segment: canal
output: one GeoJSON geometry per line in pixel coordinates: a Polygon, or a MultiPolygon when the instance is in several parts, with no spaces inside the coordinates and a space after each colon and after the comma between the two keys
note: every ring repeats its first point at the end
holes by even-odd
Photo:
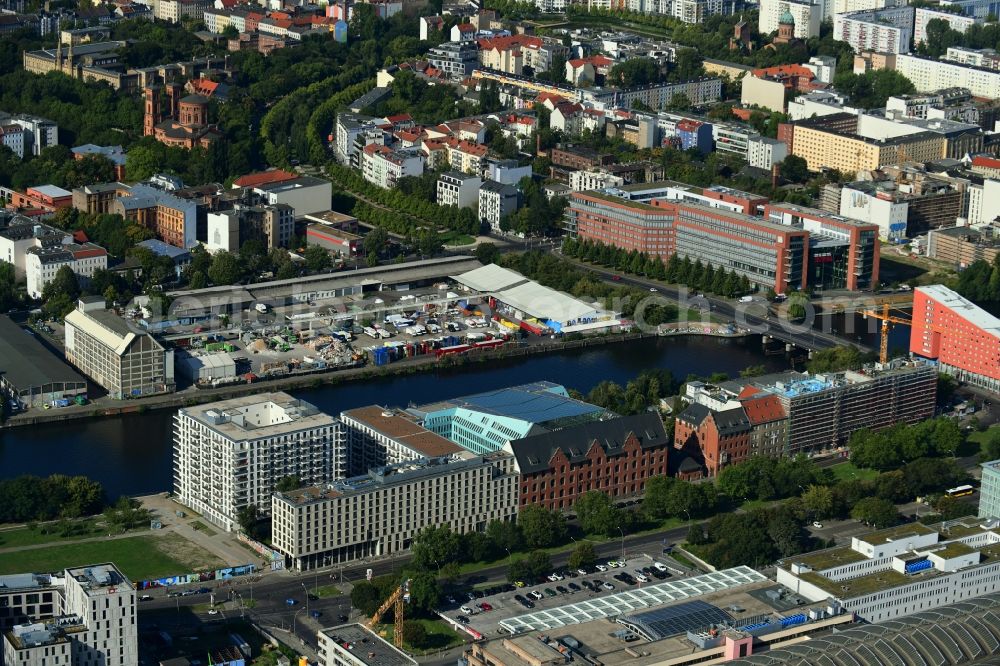
{"type": "MultiPolygon", "coordinates": [[[[769,372],[790,369],[790,359],[783,354],[764,355],[759,335],[736,340],[705,337],[655,338],[437,371],[397,376],[293,392],[331,414],[369,404],[405,406],[444,399],[532,381],[550,380],[585,393],[604,379],[623,383],[648,368],[667,368],[678,381],[691,374],[703,376],[722,371],[734,377],[745,367],[763,364],[769,372]]],[[[111,498],[123,494],[148,494],[172,489],[171,409],[122,417],[43,424],[0,432],[0,477],[7,478],[25,474],[82,474],[102,482],[111,498]]]]}

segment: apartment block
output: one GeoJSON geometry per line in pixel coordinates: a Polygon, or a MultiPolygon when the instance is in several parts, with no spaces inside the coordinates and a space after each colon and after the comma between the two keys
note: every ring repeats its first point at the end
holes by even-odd
{"type": "Polygon", "coordinates": [[[517,211],[519,203],[519,192],[513,185],[487,180],[483,184],[479,191],[478,210],[480,220],[489,224],[494,233],[501,232],[500,225],[502,220],[517,211]]]}
{"type": "Polygon", "coordinates": [[[96,270],[108,268],[108,252],[101,246],[88,242],[86,243],[71,243],[50,247],[31,247],[26,251],[25,260],[27,291],[30,297],[40,299],[46,285],[52,282],[59,270],[64,266],[69,267],[77,277],[80,285],[86,285],[96,270]]]}
{"type": "Polygon", "coordinates": [[[1000,320],[944,285],[917,287],[914,293],[910,342],[910,353],[937,361],[939,369],[961,381],[1000,394],[1000,320]]]}
{"type": "MultiPolygon", "coordinates": [[[[833,600],[867,623],[879,623],[996,592],[1000,583],[1000,562],[996,557],[1000,535],[995,520],[963,518],[930,526],[919,523],[909,523],[851,538],[850,545],[784,558],[777,564],[777,579],[780,584],[808,601],[833,600]]],[[[972,617],[966,618],[964,634],[981,633],[983,625],[972,617]]],[[[933,624],[926,631],[931,635],[940,635],[940,630],[933,624]]]]}
{"type": "Polygon", "coordinates": [[[792,0],[762,0],[760,4],[758,22],[758,32],[763,36],[777,31],[780,19],[785,12],[789,12],[794,19],[794,37],[800,39],[820,36],[820,25],[824,17],[824,10],[822,5],[809,2],[800,2],[792,0]]]}
{"type": "Polygon", "coordinates": [[[4,136],[10,135],[10,139],[4,139],[3,144],[11,148],[20,159],[28,155],[38,156],[44,149],[58,144],[58,123],[41,117],[24,114],[11,114],[0,112],[0,126],[3,130],[4,136]]]}
{"type": "Polygon", "coordinates": [[[207,213],[206,217],[207,239],[205,243],[206,248],[212,251],[221,250],[237,252],[243,243],[250,240],[256,240],[262,243],[267,250],[280,247],[290,247],[295,228],[295,210],[287,204],[251,204],[238,203],[232,209],[207,213]]]}
{"type": "Polygon", "coordinates": [[[976,49],[954,46],[956,47],[948,47],[946,53],[942,58],[943,59],[951,62],[994,70],[1000,69],[1000,55],[994,49],[976,49]]]}
{"type": "Polygon", "coordinates": [[[838,40],[848,43],[856,52],[867,51],[876,51],[882,53],[903,54],[908,52],[913,41],[913,31],[915,8],[907,6],[899,6],[834,15],[834,34],[838,40]]]}
{"type": "Polygon", "coordinates": [[[783,142],[769,137],[755,136],[749,141],[747,151],[747,160],[751,166],[769,171],[776,165],[781,163],[788,154],[788,146],[783,142]]]}
{"type": "Polygon", "coordinates": [[[239,530],[238,513],[251,504],[268,513],[271,507],[271,496],[278,482],[285,477],[297,477],[305,484],[326,483],[345,476],[347,461],[346,446],[343,428],[335,418],[321,412],[312,405],[284,393],[263,393],[179,410],[174,418],[174,447],[173,456],[174,490],[178,501],[200,513],[209,521],[227,531],[239,530]]]}
{"type": "Polygon", "coordinates": [[[197,204],[146,184],[138,184],[119,191],[107,212],[120,215],[128,221],[142,226],[154,232],[159,239],[171,245],[185,249],[193,247],[197,242],[197,204]]]}
{"type": "Polygon", "coordinates": [[[803,229],[809,232],[808,284],[833,289],[864,290],[874,289],[878,284],[880,258],[879,237],[879,228],[876,224],[865,223],[814,209],[786,203],[769,203],[765,208],[764,217],[772,222],[803,229]]]}
{"type": "Polygon", "coordinates": [[[424,170],[425,158],[419,149],[410,149],[394,150],[386,146],[375,144],[370,144],[364,147],[362,155],[362,175],[367,181],[386,189],[394,188],[398,179],[409,176],[420,176],[424,170]]]}
{"type": "Polygon", "coordinates": [[[462,452],[462,448],[444,437],[427,429],[415,418],[407,412],[379,406],[369,406],[341,412],[340,419],[345,429],[350,475],[360,475],[373,468],[397,464],[422,458],[435,458],[462,452]]]}
{"type": "Polygon", "coordinates": [[[127,185],[117,182],[86,185],[72,190],[72,206],[77,210],[88,213],[97,214],[110,213],[114,202],[118,197],[127,194],[130,189],[127,185]]]}
{"type": "Polygon", "coordinates": [[[927,25],[932,20],[944,21],[951,29],[964,34],[971,26],[984,23],[982,19],[927,7],[915,8],[913,40],[914,46],[927,42],[927,25]]]}
{"type": "Polygon", "coordinates": [[[253,187],[253,193],[262,205],[275,206],[284,205],[289,207],[293,210],[295,220],[300,220],[310,213],[329,211],[332,201],[332,183],[328,179],[309,176],[299,176],[292,179],[265,183],[253,187]]]}
{"type": "Polygon", "coordinates": [[[868,367],[862,372],[849,371],[819,375],[793,372],[776,374],[709,385],[697,382],[687,388],[688,407],[678,416],[675,425],[674,447],[695,446],[700,447],[708,474],[715,474],[724,466],[737,463],[752,455],[790,456],[834,448],[845,443],[853,432],[862,428],[883,429],[900,422],[915,423],[933,416],[936,392],[936,371],[932,364],[921,361],[896,361],[882,368],[868,367]]]}
{"type": "Polygon", "coordinates": [[[479,176],[457,171],[450,171],[442,173],[437,182],[436,199],[438,205],[447,206],[478,208],[479,196],[479,190],[482,185],[482,180],[479,176]]]}
{"type": "Polygon", "coordinates": [[[14,265],[15,275],[18,280],[26,278],[28,251],[33,248],[56,248],[73,242],[73,237],[68,232],[39,222],[31,218],[6,210],[0,209],[0,261],[14,265]]]}
{"type": "Polygon", "coordinates": [[[778,137],[788,144],[791,153],[805,159],[810,170],[817,171],[828,168],[851,174],[861,171],[878,169],[882,166],[896,164],[904,161],[925,162],[937,160],[947,155],[948,139],[942,134],[930,131],[924,131],[882,139],[875,139],[858,135],[858,118],[855,114],[839,113],[805,120],[781,126],[778,137]]]}
{"type": "MultiPolygon", "coordinates": [[[[927,257],[945,262],[960,268],[965,268],[977,261],[985,261],[992,264],[1000,254],[1000,226],[991,224],[984,227],[976,229],[965,226],[959,227],[944,227],[932,230],[927,234],[927,257]]],[[[993,195],[1000,198],[1000,191],[993,195]]]]}
{"type": "Polygon", "coordinates": [[[110,397],[121,400],[170,392],[174,391],[173,351],[166,349],[142,328],[125,320],[115,312],[105,309],[104,297],[82,297],[76,308],[65,317],[65,353],[67,361],[108,391],[110,397]]]}
{"type": "Polygon", "coordinates": [[[1000,459],[981,463],[981,481],[979,490],[980,494],[978,513],[979,518],[992,518],[1000,516],[1000,459]]]}
{"type": "Polygon", "coordinates": [[[478,63],[478,49],[475,42],[446,42],[430,49],[427,54],[428,64],[453,79],[460,80],[472,73],[478,63]]]}
{"type": "Polygon", "coordinates": [[[288,565],[299,571],[371,557],[382,557],[409,549],[415,538],[425,527],[447,525],[457,533],[483,531],[492,520],[509,521],[516,519],[518,486],[512,455],[501,453],[484,456],[463,452],[448,456],[420,459],[369,470],[368,474],[273,495],[272,502],[272,542],[276,550],[284,554],[288,565]]]}
{"type": "Polygon", "coordinates": [[[68,568],[57,574],[20,574],[0,576],[0,627],[2,631],[3,663],[7,666],[88,666],[95,664],[110,666],[131,666],[138,663],[136,604],[135,588],[114,564],[105,563],[81,567],[68,568]]]}
{"type": "Polygon", "coordinates": [[[933,59],[912,54],[898,54],[895,58],[895,70],[910,80],[919,92],[932,92],[943,88],[960,87],[969,89],[974,97],[993,99],[1000,98],[1000,71],[952,62],[942,59],[933,59]]]}

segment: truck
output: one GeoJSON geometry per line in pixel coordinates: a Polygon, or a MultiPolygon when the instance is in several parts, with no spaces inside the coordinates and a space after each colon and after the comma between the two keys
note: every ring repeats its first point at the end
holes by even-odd
{"type": "Polygon", "coordinates": [[[253,307],[257,312],[262,314],[267,313],[269,308],[266,304],[262,303],[258,303],[253,307]]]}

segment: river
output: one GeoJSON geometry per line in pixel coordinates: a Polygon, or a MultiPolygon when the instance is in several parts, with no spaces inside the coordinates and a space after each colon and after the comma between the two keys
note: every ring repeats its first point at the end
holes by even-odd
{"type": "MultiPolygon", "coordinates": [[[[650,367],[668,368],[678,381],[692,374],[706,376],[714,372],[725,372],[735,377],[745,367],[762,364],[771,372],[790,368],[790,360],[784,355],[763,355],[759,336],[735,340],[701,337],[652,338],[628,343],[615,344],[417,374],[397,376],[294,392],[297,396],[316,404],[321,410],[335,414],[343,410],[371,404],[397,406],[434,401],[533,381],[550,380],[585,393],[605,379],[623,383],[650,367]]],[[[45,424],[7,430],[0,433],[0,479],[24,474],[45,475],[56,473],[85,475],[101,482],[110,496],[147,494],[169,490],[172,486],[171,409],[138,415],[45,424]]]]}

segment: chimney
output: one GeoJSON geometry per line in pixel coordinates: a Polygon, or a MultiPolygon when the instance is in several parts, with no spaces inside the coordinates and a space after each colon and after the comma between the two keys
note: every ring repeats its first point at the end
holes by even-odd
{"type": "Polygon", "coordinates": [[[778,183],[780,171],[780,164],[776,163],[772,165],[772,188],[776,189],[778,187],[778,183]]]}

